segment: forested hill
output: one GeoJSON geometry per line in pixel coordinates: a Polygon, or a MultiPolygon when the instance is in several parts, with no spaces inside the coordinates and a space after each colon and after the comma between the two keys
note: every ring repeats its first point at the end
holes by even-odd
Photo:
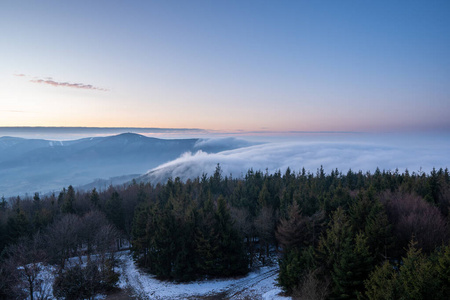
{"type": "Polygon", "coordinates": [[[114,177],[134,174],[139,175],[161,164],[174,159],[187,151],[196,152],[201,150],[213,153],[235,148],[236,143],[220,143],[207,143],[199,139],[159,139],[131,133],[125,133],[114,136],[97,137],[68,141],[55,141],[36,139],[26,139],[10,137],[0,137],[0,195],[11,196],[30,194],[38,191],[42,193],[58,190],[65,186],[71,185],[76,186],[88,184],[97,179],[107,179],[114,177]]]}
{"type": "MultiPolygon", "coordinates": [[[[219,165],[214,174],[183,182],[177,178],[168,180],[165,184],[135,183],[102,191],[76,192],[71,186],[57,195],[41,197],[37,194],[31,199],[14,198],[0,203],[0,232],[3,252],[2,263],[14,261],[16,245],[33,245],[45,254],[38,259],[54,264],[59,271],[69,268],[64,263],[70,256],[95,254],[106,247],[95,246],[103,237],[95,227],[90,231],[86,229],[92,219],[101,220],[103,226],[111,226],[124,239],[131,241],[134,258],[143,269],[163,279],[182,281],[245,274],[249,269],[269,263],[278,262],[280,267],[278,282],[288,294],[317,299],[355,299],[360,296],[369,299],[446,299],[450,292],[450,250],[449,239],[450,175],[447,169],[432,170],[429,174],[402,172],[376,171],[372,173],[333,171],[326,175],[321,167],[316,173],[287,171],[271,174],[250,170],[242,179],[224,178],[219,165]],[[68,243],[56,243],[55,236],[67,236],[68,243]],[[70,221],[73,226],[62,226],[70,221]]],[[[2,287],[2,292],[20,283],[20,276],[16,281],[2,287]]],[[[58,274],[58,284],[53,287],[58,291],[65,277],[58,274]]],[[[81,267],[79,272],[89,272],[81,267]]]]}

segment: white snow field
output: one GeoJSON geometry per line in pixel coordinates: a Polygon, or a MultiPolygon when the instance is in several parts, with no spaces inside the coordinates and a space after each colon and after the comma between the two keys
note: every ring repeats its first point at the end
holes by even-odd
{"type": "Polygon", "coordinates": [[[157,280],[154,276],[144,273],[136,267],[129,253],[123,253],[119,258],[121,275],[119,281],[119,287],[123,289],[130,289],[141,299],[235,299],[233,300],[244,299],[283,300],[292,299],[289,297],[285,297],[278,295],[283,291],[276,284],[276,279],[278,270],[278,266],[264,267],[241,278],[235,279],[218,279],[192,282],[190,283],[175,283],[157,280]],[[208,298],[217,295],[217,298],[208,298]]]}

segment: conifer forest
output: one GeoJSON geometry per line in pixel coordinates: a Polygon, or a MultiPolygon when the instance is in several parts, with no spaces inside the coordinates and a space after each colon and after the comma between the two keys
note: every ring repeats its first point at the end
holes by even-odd
{"type": "Polygon", "coordinates": [[[448,299],[450,292],[450,175],[448,169],[433,169],[430,173],[405,171],[345,172],[335,170],[328,174],[321,167],[315,172],[285,170],[274,173],[250,170],[239,178],[224,174],[218,164],[215,173],[184,182],[178,178],[170,179],[164,184],[153,184],[134,181],[120,186],[111,186],[105,190],[78,191],[70,186],[57,193],[0,199],[0,299],[33,299],[36,289],[41,288],[38,278],[43,264],[54,267],[53,297],[60,299],[91,299],[98,294],[115,291],[120,274],[115,269],[117,251],[130,250],[136,263],[142,271],[155,275],[158,279],[179,282],[241,276],[256,268],[269,264],[279,264],[278,282],[285,294],[297,299],[448,299]]]}

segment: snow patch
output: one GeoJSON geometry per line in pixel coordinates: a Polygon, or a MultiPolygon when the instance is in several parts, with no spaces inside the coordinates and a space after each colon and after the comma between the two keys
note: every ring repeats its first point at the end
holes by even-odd
{"type": "Polygon", "coordinates": [[[264,267],[241,278],[235,279],[218,279],[192,282],[188,283],[177,283],[161,281],[152,276],[141,271],[135,266],[130,254],[125,254],[120,257],[121,271],[121,276],[119,280],[119,287],[123,289],[128,288],[134,291],[140,298],[147,299],[192,299],[192,297],[211,296],[218,294],[226,294],[228,299],[250,299],[285,300],[292,298],[280,296],[281,289],[275,285],[278,272],[278,266],[264,267]]]}
{"type": "MultiPolygon", "coordinates": [[[[142,271],[136,266],[129,251],[125,251],[118,254],[119,265],[116,269],[120,274],[118,288],[130,290],[141,299],[157,300],[164,299],[195,299],[196,297],[220,295],[226,299],[239,300],[249,299],[272,300],[290,300],[290,297],[279,296],[282,292],[280,288],[276,286],[276,278],[278,274],[278,265],[263,267],[256,271],[250,272],[247,276],[235,279],[222,279],[206,280],[187,283],[176,283],[165,281],[160,281],[153,276],[142,271]]],[[[55,278],[56,269],[52,266],[42,266],[42,270],[37,279],[39,286],[33,295],[35,299],[42,298],[52,300],[57,300],[53,296],[53,290],[52,286],[55,278]]],[[[73,264],[79,263],[78,258],[71,258],[68,263],[73,264]]],[[[97,295],[94,299],[104,299],[106,295],[97,295]]],[[[82,258],[84,263],[85,257],[82,258]]]]}

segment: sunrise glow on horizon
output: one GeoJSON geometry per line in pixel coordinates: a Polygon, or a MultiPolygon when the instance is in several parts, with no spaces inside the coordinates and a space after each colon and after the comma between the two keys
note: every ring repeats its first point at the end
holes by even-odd
{"type": "Polygon", "coordinates": [[[450,3],[446,1],[377,1],[369,4],[356,1],[297,2],[225,1],[151,1],[113,2],[109,1],[56,3],[51,1],[13,1],[1,4],[0,21],[2,67],[0,71],[0,127],[10,126],[194,128],[224,132],[352,131],[356,132],[450,130],[450,18],[450,3]]]}

